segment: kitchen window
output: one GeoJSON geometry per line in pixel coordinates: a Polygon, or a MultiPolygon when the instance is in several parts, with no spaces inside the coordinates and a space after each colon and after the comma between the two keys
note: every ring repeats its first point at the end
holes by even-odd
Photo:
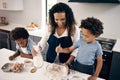
{"type": "Polygon", "coordinates": [[[48,18],[49,13],[48,15],[49,12],[49,9],[55,4],[57,3],[57,0],[46,0],[46,22],[48,18]]]}
{"type": "Polygon", "coordinates": [[[48,14],[49,10],[53,5],[57,3],[57,0],[42,0],[42,26],[44,26],[48,21],[48,14]]]}

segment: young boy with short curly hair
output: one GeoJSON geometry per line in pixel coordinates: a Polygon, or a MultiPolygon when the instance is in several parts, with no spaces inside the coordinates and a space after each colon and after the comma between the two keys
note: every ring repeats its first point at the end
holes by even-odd
{"type": "Polygon", "coordinates": [[[71,56],[66,63],[67,65],[74,60],[73,65],[72,64],[73,69],[78,71],[92,75],[92,76],[89,77],[88,80],[96,80],[101,70],[102,66],[102,54],[103,54],[101,46],[99,42],[95,40],[97,39],[96,38],[100,36],[103,32],[103,23],[98,19],[93,17],[89,17],[85,19],[81,21],[80,29],[81,27],[80,39],[71,46],[72,47],[67,48],[57,47],[56,50],[57,53],[65,52],[66,53],[71,52],[75,49],[78,48],[78,52],[77,55],[71,55],[71,56]],[[95,71],[94,68],[94,62],[96,58],[97,60],[97,65],[95,71]],[[74,59],[75,57],[75,61],[74,59]]]}
{"type": "Polygon", "coordinates": [[[22,57],[28,58],[32,59],[33,58],[32,53],[32,51],[31,51],[33,47],[34,44],[35,46],[35,43],[30,39],[29,34],[25,28],[19,27],[17,27],[11,31],[10,34],[11,39],[15,41],[16,45],[16,50],[15,54],[11,55],[9,58],[9,60],[13,60],[14,59],[18,56],[20,55],[22,57]]]}

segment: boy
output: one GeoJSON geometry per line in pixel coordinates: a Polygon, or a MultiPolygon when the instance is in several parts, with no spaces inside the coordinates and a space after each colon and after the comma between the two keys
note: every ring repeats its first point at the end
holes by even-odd
{"type": "Polygon", "coordinates": [[[89,77],[88,80],[96,80],[101,70],[102,66],[102,54],[103,54],[101,46],[98,42],[97,40],[96,42],[96,38],[102,34],[103,32],[103,26],[101,21],[93,17],[89,17],[81,21],[81,25],[80,26],[81,30],[80,39],[76,42],[73,44],[74,45],[68,48],[65,48],[57,47],[56,50],[57,53],[65,52],[66,53],[71,52],[75,49],[78,48],[78,52],[76,57],[75,55],[73,56],[72,54],[71,56],[65,64],[67,64],[67,65],[74,60],[75,56],[76,58],[75,61],[74,61],[72,66],[74,70],[76,70],[80,72],[86,73],[91,75],[93,75],[89,77]],[[96,58],[97,60],[97,65],[95,71],[94,70],[94,62],[96,58]]]}
{"type": "Polygon", "coordinates": [[[22,57],[28,58],[32,59],[33,58],[31,50],[32,50],[33,45],[35,45],[35,43],[29,38],[29,34],[26,29],[25,29],[21,27],[18,27],[14,29],[10,32],[10,35],[11,39],[15,41],[16,43],[16,52],[8,58],[10,59],[8,60],[13,60],[14,59],[18,56],[20,55],[22,57]]]}

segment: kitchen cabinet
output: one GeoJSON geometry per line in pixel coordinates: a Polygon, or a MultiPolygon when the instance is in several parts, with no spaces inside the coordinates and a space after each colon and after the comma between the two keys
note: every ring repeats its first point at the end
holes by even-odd
{"type": "MultiPolygon", "coordinates": [[[[103,61],[103,65],[101,71],[99,75],[99,77],[103,78],[107,80],[109,80],[109,76],[111,67],[113,52],[113,48],[116,43],[116,40],[115,39],[111,39],[99,37],[97,40],[97,42],[98,40],[101,45],[103,52],[103,57],[102,55],[103,61]]],[[[96,60],[95,62],[95,67],[96,65],[96,60]]]]}
{"type": "Polygon", "coordinates": [[[114,50],[113,54],[111,67],[109,80],[120,80],[120,52],[115,52],[114,50]]]}
{"type": "Polygon", "coordinates": [[[10,47],[11,50],[16,51],[16,45],[15,41],[11,40],[10,41],[11,47],[10,45],[11,49],[10,47]]]}
{"type": "Polygon", "coordinates": [[[10,43],[9,32],[2,30],[0,30],[0,48],[5,48],[10,49],[10,43]]]}
{"type": "Polygon", "coordinates": [[[0,10],[23,10],[23,0],[0,0],[0,10]]]}

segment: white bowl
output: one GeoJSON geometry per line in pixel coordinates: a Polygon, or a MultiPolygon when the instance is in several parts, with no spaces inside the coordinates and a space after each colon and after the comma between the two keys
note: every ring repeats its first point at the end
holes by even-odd
{"type": "Polygon", "coordinates": [[[25,61],[24,59],[24,65],[25,67],[29,67],[33,66],[33,62],[30,60],[26,59],[25,61]]]}

